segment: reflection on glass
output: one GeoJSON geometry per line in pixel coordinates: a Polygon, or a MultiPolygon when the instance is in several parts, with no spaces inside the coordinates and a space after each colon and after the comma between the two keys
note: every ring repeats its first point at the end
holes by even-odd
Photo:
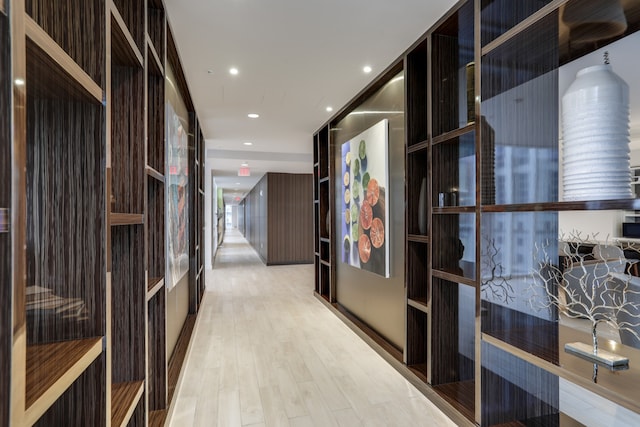
{"type": "Polygon", "coordinates": [[[482,415],[483,425],[511,425],[510,422],[522,422],[517,425],[535,425],[554,426],[565,425],[560,423],[560,397],[558,377],[548,372],[487,343],[482,343],[482,415]]]}
{"type": "Polygon", "coordinates": [[[517,212],[515,213],[496,213],[484,214],[482,219],[481,266],[482,331],[549,361],[557,363],[558,352],[556,312],[542,302],[532,302],[531,290],[535,285],[533,272],[547,271],[558,266],[557,246],[548,242],[557,242],[558,230],[557,212],[517,212]],[[549,248],[548,257],[536,253],[536,248],[543,245],[549,248]],[[552,265],[544,264],[556,260],[552,265]]]}

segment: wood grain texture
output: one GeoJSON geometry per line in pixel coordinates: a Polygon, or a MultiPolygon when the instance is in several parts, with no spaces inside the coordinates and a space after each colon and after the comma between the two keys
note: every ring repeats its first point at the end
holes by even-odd
{"type": "Polygon", "coordinates": [[[165,206],[164,189],[164,185],[158,181],[151,179],[148,182],[147,198],[148,196],[146,221],[147,229],[147,261],[148,277],[153,277],[164,278],[165,274],[165,219],[164,210],[165,206]]]}
{"type": "Polygon", "coordinates": [[[31,19],[26,16],[27,52],[27,73],[29,89],[29,95],[42,97],[83,100],[98,103],[102,103],[103,95],[101,87],[61,48],[57,45],[55,41],[31,19]]]}
{"type": "Polygon", "coordinates": [[[458,306],[459,302],[459,284],[433,278],[432,303],[431,347],[432,351],[431,358],[431,384],[437,385],[461,381],[459,365],[459,344],[458,340],[459,330],[458,306]]]}
{"type": "Polygon", "coordinates": [[[406,358],[406,364],[410,366],[415,366],[426,380],[427,372],[427,323],[428,319],[426,313],[413,307],[409,306],[407,309],[407,323],[406,358]]]}
{"type": "Polygon", "coordinates": [[[148,89],[147,124],[148,128],[147,155],[147,164],[161,174],[165,174],[165,121],[164,88],[165,82],[163,77],[148,73],[148,89]]]}
{"type": "MultiPolygon", "coordinates": [[[[188,111],[193,113],[195,109],[191,96],[180,58],[180,56],[170,27],[167,24],[167,61],[173,70],[176,81],[175,84],[176,84],[188,111]]],[[[193,125],[189,125],[192,130],[194,141],[197,133],[196,129],[193,125]]]]}
{"type": "Polygon", "coordinates": [[[313,186],[311,174],[298,174],[268,173],[268,209],[267,213],[268,231],[268,259],[267,264],[271,265],[276,264],[313,263],[313,199],[312,190],[313,186]]]}
{"type": "MultiPolygon", "coordinates": [[[[418,46],[413,49],[406,57],[406,68],[405,72],[407,95],[405,99],[406,107],[407,145],[412,146],[418,144],[423,141],[427,140],[429,134],[428,127],[428,86],[429,60],[428,41],[424,41],[418,46]]],[[[409,178],[413,175],[407,175],[409,178]]]]}
{"type": "Polygon", "coordinates": [[[26,358],[26,397],[27,419],[36,420],[48,409],[102,352],[102,338],[91,338],[82,340],[66,341],[55,343],[28,346],[26,358]]]}
{"type": "Polygon", "coordinates": [[[104,0],[61,0],[52,5],[49,0],[25,0],[25,9],[28,15],[52,37],[56,42],[100,87],[104,87],[105,77],[104,73],[105,67],[105,7],[104,0]]]}
{"type": "Polygon", "coordinates": [[[116,213],[110,213],[110,226],[120,226],[135,225],[144,224],[144,214],[116,213]]]}
{"type": "Polygon", "coordinates": [[[428,234],[429,216],[429,205],[431,185],[430,180],[428,157],[428,150],[424,149],[419,151],[407,154],[406,159],[406,201],[407,205],[406,212],[406,226],[407,234],[424,235],[428,234]],[[419,204],[421,188],[423,180],[425,180],[425,204],[423,213],[425,216],[425,228],[424,233],[420,233],[419,218],[419,204]]]}
{"type": "Polygon", "coordinates": [[[115,384],[133,381],[142,381],[145,377],[145,308],[147,292],[145,285],[144,250],[144,226],[137,226],[119,227],[111,229],[112,255],[112,306],[111,310],[112,380],[115,384]]]}
{"type": "Polygon", "coordinates": [[[168,405],[172,402],[179,378],[184,362],[195,325],[196,319],[196,314],[187,315],[173,353],[170,358],[168,369],[168,405]]]}
{"type": "Polygon", "coordinates": [[[158,292],[162,289],[164,288],[164,278],[162,277],[150,277],[149,280],[147,294],[147,300],[149,300],[158,292]]]}
{"type": "Polygon", "coordinates": [[[163,410],[167,408],[167,368],[165,323],[166,319],[166,292],[162,291],[157,293],[148,303],[148,323],[147,328],[148,334],[147,349],[148,353],[147,358],[147,387],[149,411],[163,410]]]}
{"type": "Polygon", "coordinates": [[[406,265],[406,277],[407,297],[414,300],[427,304],[429,295],[428,288],[428,269],[430,257],[429,254],[429,246],[425,243],[407,242],[406,265]]]}
{"type": "Polygon", "coordinates": [[[148,33],[148,37],[160,61],[160,64],[164,64],[166,37],[166,31],[165,12],[162,4],[149,3],[147,11],[148,19],[148,25],[147,29],[148,33]]]}
{"type": "Polygon", "coordinates": [[[475,417],[475,400],[474,396],[475,392],[475,381],[464,381],[462,382],[456,382],[439,385],[433,387],[435,391],[439,394],[457,410],[465,416],[469,420],[473,421],[475,417]]]}
{"type": "Polygon", "coordinates": [[[144,8],[145,4],[144,0],[113,0],[113,4],[122,18],[122,21],[125,25],[139,51],[142,52],[144,47],[145,39],[144,30],[145,32],[145,12],[144,8]]]}
{"type": "Polygon", "coordinates": [[[148,426],[151,427],[164,427],[167,416],[167,410],[155,410],[149,412],[149,419],[148,426]]]}
{"type": "Polygon", "coordinates": [[[112,405],[111,423],[112,427],[123,427],[127,426],[139,402],[144,390],[144,381],[138,381],[136,382],[129,382],[112,384],[112,395],[111,399],[112,405]]]}
{"type": "Polygon", "coordinates": [[[113,65],[112,70],[111,83],[111,115],[112,119],[111,134],[112,190],[111,212],[134,214],[144,214],[145,159],[144,122],[145,109],[144,100],[144,72],[140,69],[113,65]]]}
{"type": "Polygon", "coordinates": [[[58,297],[80,299],[86,308],[85,315],[70,318],[49,310],[35,309],[28,312],[28,342],[39,343],[104,335],[104,329],[105,247],[105,148],[103,107],[92,104],[54,100],[42,100],[29,97],[27,113],[27,239],[27,285],[48,288],[58,297]]]}
{"type": "Polygon", "coordinates": [[[134,38],[119,12],[117,8],[112,8],[111,13],[111,57],[113,62],[120,65],[125,65],[142,68],[144,61],[141,51],[134,38]]]}
{"type": "MultiPolygon", "coordinates": [[[[11,112],[11,78],[9,72],[11,68],[11,44],[9,21],[8,17],[0,14],[0,142],[0,193],[0,209],[9,209],[11,205],[11,173],[12,169],[11,156],[11,120],[13,116],[11,112]]],[[[12,302],[11,258],[11,234],[0,231],[0,284],[0,300],[5,302],[11,306],[12,302]]],[[[12,331],[12,310],[1,310],[0,315],[0,378],[7,379],[11,377],[12,331]]],[[[2,380],[0,384],[0,425],[9,425],[11,384],[9,380],[2,380]]]]}
{"type": "MultiPolygon", "coordinates": [[[[198,230],[199,226],[199,194],[198,190],[199,176],[199,162],[198,164],[199,153],[198,144],[199,146],[198,122],[196,114],[192,111],[189,114],[189,129],[193,130],[188,135],[188,169],[190,172],[188,178],[188,199],[190,203],[188,213],[189,217],[188,221],[189,227],[189,247],[188,251],[189,261],[189,314],[197,313],[199,297],[197,278],[199,268],[198,257],[199,234],[198,230]]],[[[173,48],[169,48],[170,53],[173,48]]],[[[171,42],[174,47],[176,46],[171,42]]]]}
{"type": "Polygon", "coordinates": [[[246,238],[260,256],[264,263],[268,263],[268,218],[267,220],[268,199],[269,195],[267,182],[269,174],[265,174],[249,193],[245,199],[246,238]]]}

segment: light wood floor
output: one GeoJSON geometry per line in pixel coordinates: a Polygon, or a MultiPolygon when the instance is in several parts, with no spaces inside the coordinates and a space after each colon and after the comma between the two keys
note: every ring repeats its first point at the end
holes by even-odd
{"type": "Polygon", "coordinates": [[[238,231],[227,232],[223,246],[219,249],[214,269],[207,272],[207,289],[168,424],[175,427],[192,426],[293,426],[346,426],[455,426],[450,420],[313,296],[313,265],[265,267],[238,231]]]}

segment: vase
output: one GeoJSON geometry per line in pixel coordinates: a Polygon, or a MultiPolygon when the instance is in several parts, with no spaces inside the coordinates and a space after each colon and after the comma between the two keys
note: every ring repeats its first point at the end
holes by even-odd
{"type": "Polygon", "coordinates": [[[587,200],[624,199],[632,198],[631,181],[629,137],[629,88],[626,82],[613,72],[611,65],[605,64],[585,68],[577,72],[576,78],[562,98],[563,164],[563,196],[564,201],[587,200]]]}
{"type": "Polygon", "coordinates": [[[426,217],[427,219],[426,210],[426,178],[423,178],[421,184],[418,202],[418,227],[420,235],[426,235],[426,217]]]}

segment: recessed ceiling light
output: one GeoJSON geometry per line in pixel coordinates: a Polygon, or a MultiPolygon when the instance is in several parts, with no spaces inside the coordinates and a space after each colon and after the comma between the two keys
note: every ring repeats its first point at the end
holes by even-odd
{"type": "Polygon", "coordinates": [[[21,78],[16,78],[14,81],[15,85],[20,86],[24,85],[25,84],[25,80],[21,78]]]}
{"type": "Polygon", "coordinates": [[[371,67],[367,65],[367,67],[366,65],[363,69],[363,70],[365,73],[369,73],[373,70],[372,69],[371,67]]]}
{"type": "Polygon", "coordinates": [[[247,146],[249,146],[253,145],[252,142],[244,142],[243,144],[247,146]]]}
{"type": "Polygon", "coordinates": [[[247,162],[244,162],[240,165],[243,167],[247,167],[249,166],[247,162]]]}
{"type": "Polygon", "coordinates": [[[236,185],[240,185],[239,181],[238,183],[237,181],[236,185]]]}
{"type": "Polygon", "coordinates": [[[330,106],[328,106],[327,108],[326,106],[326,111],[328,112],[332,112],[333,110],[334,109],[330,106]]]}
{"type": "Polygon", "coordinates": [[[230,68],[229,73],[233,75],[237,75],[239,72],[237,68],[233,67],[234,68],[230,68]]]}
{"type": "Polygon", "coordinates": [[[248,116],[250,118],[258,118],[259,116],[259,114],[253,113],[249,113],[248,116]]]}

